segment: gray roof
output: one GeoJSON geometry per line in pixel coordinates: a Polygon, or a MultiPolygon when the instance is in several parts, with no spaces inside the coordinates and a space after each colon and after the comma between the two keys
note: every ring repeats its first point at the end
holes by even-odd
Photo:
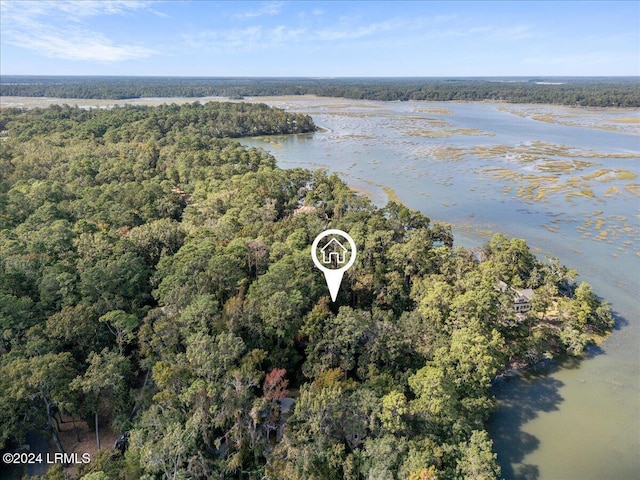
{"type": "Polygon", "coordinates": [[[283,414],[288,413],[295,402],[295,399],[289,397],[285,397],[278,400],[278,402],[280,405],[280,412],[283,414]]]}

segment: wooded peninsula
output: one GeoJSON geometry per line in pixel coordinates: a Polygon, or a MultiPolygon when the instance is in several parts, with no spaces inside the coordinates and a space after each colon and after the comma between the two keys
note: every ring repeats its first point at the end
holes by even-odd
{"type": "MultiPolygon", "coordinates": [[[[501,473],[485,425],[495,403],[488,388],[503,371],[563,355],[581,355],[587,345],[613,327],[610,307],[555,258],[537,259],[524,240],[496,234],[482,249],[457,248],[450,227],[393,201],[381,208],[353,192],[338,176],[321,170],[279,169],[274,157],[262,150],[244,147],[228,137],[313,132],[312,118],[259,104],[220,102],[190,104],[97,109],[57,106],[29,110],[3,109],[0,113],[0,391],[0,450],[15,452],[33,432],[53,441],[58,450],[70,449],[60,437],[61,425],[86,424],[100,452],[75,473],[58,465],[47,472],[48,479],[262,479],[299,480],[378,479],[393,480],[498,479],[501,473]],[[352,236],[360,254],[344,277],[337,301],[331,303],[323,275],[313,265],[309,245],[326,228],[339,228],[352,236]],[[107,430],[121,436],[117,448],[99,441],[107,430]]],[[[378,95],[428,98],[449,92],[481,97],[512,91],[512,98],[576,103],[577,90],[532,84],[480,83],[449,89],[444,81],[420,91],[409,81],[403,87],[367,90],[366,84],[328,84],[322,93],[302,84],[299,92],[369,98],[378,95]]],[[[211,95],[214,87],[192,83],[136,85],[107,81],[93,83],[2,85],[2,95],[133,96],[163,90],[170,95],[211,95]]],[[[597,83],[580,85],[586,104],[640,105],[635,84],[593,89],[597,83]]],[[[241,85],[223,95],[247,95],[255,89],[241,85]]],[[[275,92],[267,81],[262,92],[275,92]]]]}

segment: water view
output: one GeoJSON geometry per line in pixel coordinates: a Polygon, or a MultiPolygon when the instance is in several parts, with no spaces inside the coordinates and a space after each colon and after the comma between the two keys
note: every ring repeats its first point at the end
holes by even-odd
{"type": "MultiPolygon", "coordinates": [[[[624,480],[640,478],[640,87],[638,52],[640,2],[616,1],[280,1],[0,0],[0,476],[0,480],[35,475],[46,479],[427,480],[624,480]],[[328,285],[309,248],[327,229],[346,232],[352,254],[338,294],[328,285]]],[[[340,249],[322,260],[341,262],[340,249]]]]}
{"type": "Polygon", "coordinates": [[[505,479],[572,479],[634,478],[640,470],[640,357],[640,313],[636,302],[640,291],[638,233],[640,229],[639,183],[640,134],[638,113],[621,110],[519,106],[488,103],[441,103],[413,102],[393,103],[311,98],[302,99],[274,98],[265,103],[310,115],[324,130],[314,134],[241,140],[244,144],[261,147],[276,155],[280,167],[326,168],[339,173],[355,188],[367,193],[378,205],[392,197],[436,220],[453,223],[457,244],[469,247],[483,244],[494,231],[525,239],[540,256],[554,255],[571,268],[579,269],[580,279],[591,283],[597,293],[610,301],[617,316],[617,329],[601,346],[592,348],[587,359],[550,366],[495,386],[500,407],[492,419],[491,429],[505,479]]]}

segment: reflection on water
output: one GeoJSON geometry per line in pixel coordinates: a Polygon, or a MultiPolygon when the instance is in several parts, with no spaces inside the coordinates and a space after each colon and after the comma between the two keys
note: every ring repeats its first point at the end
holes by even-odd
{"type": "Polygon", "coordinates": [[[262,147],[274,154],[282,167],[326,168],[342,174],[348,183],[368,192],[376,204],[384,204],[391,190],[410,208],[418,209],[432,218],[453,223],[458,245],[473,246],[484,243],[494,231],[523,238],[541,255],[552,254],[567,265],[580,271],[581,277],[612,303],[618,319],[617,329],[599,351],[593,348],[587,360],[556,365],[495,386],[500,408],[492,418],[491,429],[504,476],[508,479],[636,479],[640,470],[640,316],[637,299],[640,295],[640,249],[638,243],[640,228],[640,128],[628,119],[636,115],[623,110],[591,110],[546,106],[542,109],[484,103],[379,102],[305,98],[267,101],[273,105],[310,114],[326,131],[304,135],[243,140],[245,144],[262,147]],[[625,125],[616,131],[601,126],[625,125]]]}

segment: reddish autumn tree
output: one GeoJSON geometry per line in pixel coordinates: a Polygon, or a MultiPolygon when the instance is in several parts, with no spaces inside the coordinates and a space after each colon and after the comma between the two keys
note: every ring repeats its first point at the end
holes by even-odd
{"type": "Polygon", "coordinates": [[[286,369],[278,369],[276,368],[266,375],[263,386],[264,398],[271,400],[275,400],[286,397],[290,391],[287,390],[288,380],[284,379],[286,373],[286,369]]]}

